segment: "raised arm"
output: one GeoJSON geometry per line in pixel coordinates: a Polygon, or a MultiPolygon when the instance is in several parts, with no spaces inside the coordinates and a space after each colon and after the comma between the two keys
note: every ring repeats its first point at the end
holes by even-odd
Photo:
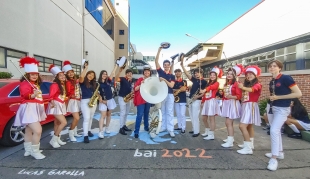
{"type": "Polygon", "coordinates": [[[174,68],[174,60],[172,60],[170,68],[170,73],[173,74],[174,68]]]}
{"type": "Polygon", "coordinates": [[[155,60],[156,69],[157,69],[161,68],[159,62],[159,57],[162,47],[159,47],[155,60]]]}
{"type": "Polygon", "coordinates": [[[85,76],[87,72],[88,66],[88,64],[86,63],[84,63],[84,67],[85,67],[82,72],[79,78],[79,83],[83,83],[84,81],[85,76]]]}
{"type": "Polygon", "coordinates": [[[115,72],[118,67],[118,65],[116,63],[115,66],[109,77],[111,79],[115,76],[115,72]]]}
{"type": "Polygon", "coordinates": [[[184,56],[182,56],[181,59],[181,63],[180,64],[183,70],[183,71],[190,81],[192,79],[192,75],[189,74],[185,68],[183,64],[184,58],[184,56]]]}
{"type": "Polygon", "coordinates": [[[119,81],[119,78],[121,73],[123,69],[124,68],[119,68],[119,70],[115,77],[115,81],[119,81]]]}

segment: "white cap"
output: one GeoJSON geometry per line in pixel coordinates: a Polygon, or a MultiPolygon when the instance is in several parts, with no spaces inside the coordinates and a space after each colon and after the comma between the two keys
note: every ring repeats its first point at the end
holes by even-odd
{"type": "Polygon", "coordinates": [[[35,58],[31,57],[26,57],[22,58],[19,62],[21,67],[23,67],[26,73],[39,73],[38,70],[38,65],[39,63],[35,58]]]}
{"type": "Polygon", "coordinates": [[[49,68],[49,70],[55,77],[58,73],[62,72],[59,67],[55,66],[53,65],[55,64],[51,64],[49,68]]]}
{"type": "Polygon", "coordinates": [[[70,61],[64,61],[63,64],[64,65],[62,69],[62,71],[64,71],[66,73],[71,70],[73,70],[71,65],[69,64],[71,64],[70,61]]]}

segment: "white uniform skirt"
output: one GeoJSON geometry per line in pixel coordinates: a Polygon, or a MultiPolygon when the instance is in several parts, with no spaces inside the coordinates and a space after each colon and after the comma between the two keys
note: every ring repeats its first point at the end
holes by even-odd
{"type": "Polygon", "coordinates": [[[223,100],[221,115],[221,116],[226,118],[226,117],[230,119],[235,119],[240,118],[241,108],[240,102],[238,100],[232,99],[228,99],[230,100],[223,100]]]}
{"type": "Polygon", "coordinates": [[[310,123],[305,123],[302,121],[297,120],[298,122],[304,129],[309,131],[310,129],[310,123]]]}
{"type": "Polygon", "coordinates": [[[112,110],[116,108],[116,103],[114,99],[113,98],[109,100],[107,100],[107,104],[99,103],[99,111],[103,111],[112,110]]]}
{"type": "Polygon", "coordinates": [[[51,106],[51,102],[49,102],[46,112],[47,115],[65,115],[67,113],[65,103],[62,103],[58,101],[54,100],[53,100],[55,105],[52,109],[51,106]]]}
{"type": "Polygon", "coordinates": [[[15,117],[14,126],[25,126],[25,125],[37,122],[44,121],[46,118],[47,117],[44,109],[44,104],[34,103],[25,103],[20,105],[15,117]]]}
{"type": "Polygon", "coordinates": [[[260,126],[261,124],[261,120],[260,113],[259,109],[258,104],[257,102],[244,102],[246,103],[242,103],[242,110],[240,122],[246,124],[253,124],[257,126],[260,126]]]}
{"type": "Polygon", "coordinates": [[[219,104],[217,100],[218,99],[212,98],[210,99],[205,101],[201,112],[201,115],[211,116],[220,115],[221,113],[219,104]]]}
{"type": "Polygon", "coordinates": [[[80,112],[80,100],[74,99],[70,99],[68,103],[67,110],[67,112],[73,113],[76,112],[80,112]]]}

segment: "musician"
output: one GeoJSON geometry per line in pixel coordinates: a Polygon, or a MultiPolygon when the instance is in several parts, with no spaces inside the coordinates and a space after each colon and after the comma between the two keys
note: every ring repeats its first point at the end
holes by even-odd
{"type": "Polygon", "coordinates": [[[226,147],[231,147],[233,146],[234,138],[234,132],[233,123],[234,119],[240,118],[240,114],[241,110],[240,100],[242,96],[242,91],[238,86],[237,76],[239,76],[243,71],[243,66],[239,64],[238,64],[233,67],[228,69],[226,76],[226,83],[224,86],[224,94],[222,108],[222,112],[221,116],[226,118],[225,124],[226,124],[228,136],[226,140],[224,140],[225,143],[221,145],[223,147],[228,148],[226,147]]]}
{"type": "Polygon", "coordinates": [[[203,107],[201,113],[205,127],[205,134],[202,134],[202,136],[207,136],[203,139],[208,140],[214,140],[215,120],[215,115],[220,115],[220,107],[216,99],[216,94],[218,90],[219,86],[219,81],[218,83],[217,79],[222,77],[223,73],[221,69],[217,67],[214,67],[210,72],[210,78],[208,84],[206,88],[202,90],[200,90],[200,93],[205,94],[202,100],[203,107]],[[208,128],[209,126],[208,121],[208,117],[210,120],[210,128],[208,128]]]}
{"type": "Polygon", "coordinates": [[[21,76],[19,89],[21,97],[21,103],[16,113],[15,121],[14,122],[14,126],[26,126],[25,128],[24,143],[24,147],[25,151],[24,156],[30,156],[30,155],[36,159],[44,159],[45,157],[39,149],[40,147],[40,140],[42,132],[42,128],[40,122],[45,120],[47,116],[44,109],[44,105],[42,96],[42,92],[40,88],[42,81],[41,77],[39,76],[38,67],[39,62],[35,58],[29,57],[21,58],[19,62],[21,67],[25,69],[25,75],[21,76]]]}
{"type": "Polygon", "coordinates": [[[191,98],[195,100],[194,102],[189,105],[189,114],[191,118],[193,130],[188,133],[193,133],[192,137],[196,137],[200,135],[199,130],[199,126],[200,128],[199,122],[200,106],[203,94],[200,94],[200,89],[204,89],[206,87],[207,83],[208,82],[204,80],[202,75],[203,73],[204,72],[200,69],[195,69],[194,72],[194,77],[190,74],[188,73],[183,64],[184,57],[182,55],[181,59],[181,63],[180,64],[184,72],[190,81],[193,83],[192,86],[190,90],[190,94],[189,98],[191,98]]]}
{"type": "Polygon", "coordinates": [[[103,130],[104,124],[104,120],[106,120],[105,126],[105,133],[110,134],[109,126],[111,119],[111,114],[113,109],[115,109],[116,105],[114,98],[113,100],[113,95],[111,87],[112,87],[112,78],[114,77],[117,66],[116,64],[110,76],[108,76],[108,74],[106,70],[101,71],[99,76],[98,81],[100,85],[99,90],[100,94],[99,103],[99,111],[101,112],[101,116],[99,122],[99,131],[98,136],[100,139],[104,138],[104,134],[103,130]]]}
{"type": "Polygon", "coordinates": [[[239,147],[243,148],[243,149],[236,151],[240,154],[253,154],[252,148],[253,150],[254,148],[254,130],[253,125],[260,126],[261,124],[261,120],[259,108],[257,103],[261,94],[262,89],[262,85],[259,83],[258,76],[260,76],[261,71],[259,67],[257,66],[248,66],[245,70],[245,79],[243,84],[241,83],[237,84],[239,89],[243,90],[243,95],[242,110],[240,122],[239,127],[242,133],[244,138],[244,142],[243,145],[239,145],[239,147]]]}
{"type": "Polygon", "coordinates": [[[96,80],[96,76],[95,72],[91,70],[87,72],[88,68],[88,63],[81,64],[84,68],[79,78],[79,81],[82,95],[81,102],[81,109],[83,117],[83,127],[84,143],[89,143],[89,137],[93,137],[94,136],[91,132],[91,127],[94,114],[96,110],[97,104],[97,102],[95,102],[93,107],[90,107],[89,104],[90,101],[94,94],[95,95],[100,96],[99,93],[93,94],[96,92],[97,86],[96,80]]]}
{"type": "Polygon", "coordinates": [[[176,93],[178,90],[179,92],[176,96],[180,100],[176,101],[175,100],[174,106],[176,111],[178,123],[178,128],[174,130],[181,130],[182,135],[183,134],[185,133],[186,125],[186,118],[185,114],[186,110],[186,94],[187,84],[186,80],[183,80],[182,77],[182,72],[179,68],[174,71],[176,79],[175,84],[173,88],[174,93],[176,93]]]}
{"type": "Polygon", "coordinates": [[[46,114],[49,115],[54,115],[54,116],[56,120],[54,120],[54,134],[50,142],[49,142],[53,147],[54,148],[58,148],[62,145],[63,145],[67,144],[61,140],[61,136],[60,134],[63,129],[67,124],[67,121],[64,115],[67,113],[65,102],[66,98],[66,91],[65,82],[66,78],[64,72],[61,71],[58,67],[51,64],[49,68],[49,72],[50,72],[55,76],[54,83],[50,85],[49,98],[50,101],[48,105],[46,114]]]}
{"type": "Polygon", "coordinates": [[[125,97],[129,95],[130,95],[132,99],[134,97],[133,90],[133,86],[132,71],[131,69],[127,69],[125,72],[125,77],[119,77],[121,72],[122,72],[123,68],[120,68],[118,73],[116,75],[115,79],[120,83],[120,87],[118,100],[120,109],[120,128],[119,133],[123,135],[127,135],[126,132],[127,131],[133,131],[126,126],[126,122],[127,116],[129,112],[131,104],[130,101],[126,103],[124,100],[125,97]]]}
{"type": "Polygon", "coordinates": [[[76,77],[71,65],[70,66],[70,61],[64,61],[62,70],[65,74],[67,79],[66,84],[67,98],[68,96],[69,100],[67,107],[67,112],[71,113],[73,117],[73,120],[69,129],[69,138],[71,142],[77,141],[75,137],[80,137],[82,136],[77,134],[77,127],[80,117],[80,113],[79,115],[80,109],[80,105],[81,91],[79,83],[76,77]]]}
{"type": "Polygon", "coordinates": [[[144,129],[145,131],[149,131],[149,121],[148,123],[149,116],[149,112],[151,104],[145,101],[142,97],[140,91],[140,87],[144,80],[150,77],[151,73],[151,68],[147,65],[145,65],[143,69],[143,77],[139,78],[136,82],[134,86],[134,100],[133,102],[136,107],[137,105],[137,113],[135,126],[134,135],[135,138],[139,138],[139,132],[142,119],[142,116],[144,119],[144,129]]]}
{"type": "Polygon", "coordinates": [[[272,114],[268,114],[268,119],[270,123],[271,129],[270,127],[271,147],[271,153],[266,153],[265,156],[271,159],[270,160],[267,167],[267,169],[274,171],[277,170],[278,164],[277,158],[282,159],[284,158],[282,143],[281,128],[287,119],[290,113],[290,107],[291,99],[295,98],[299,98],[303,95],[300,90],[291,76],[287,75],[281,74],[281,70],[283,69],[283,65],[281,61],[277,60],[272,60],[274,61],[269,62],[268,67],[269,71],[272,75],[272,79],[270,82],[269,87],[271,95],[269,98],[271,103],[266,106],[271,109],[267,112],[272,114]]]}
{"type": "Polygon", "coordinates": [[[159,62],[158,63],[159,59],[160,52],[163,47],[159,47],[155,60],[156,68],[161,81],[163,81],[167,84],[168,88],[168,95],[161,104],[162,118],[162,127],[161,131],[169,130],[168,131],[171,137],[175,137],[174,131],[174,127],[173,118],[174,117],[173,112],[174,100],[173,89],[175,82],[175,78],[170,72],[170,61],[168,60],[164,60],[163,64],[164,70],[161,69],[159,62]]]}

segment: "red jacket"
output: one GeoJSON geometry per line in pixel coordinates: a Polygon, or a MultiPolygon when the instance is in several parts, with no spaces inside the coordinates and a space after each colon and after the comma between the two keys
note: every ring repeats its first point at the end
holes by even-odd
{"type": "Polygon", "coordinates": [[[212,84],[207,87],[206,88],[206,92],[202,99],[201,103],[204,103],[205,101],[216,97],[216,94],[218,90],[219,86],[219,82],[216,82],[212,84]],[[210,93],[211,91],[211,95],[210,93]]]}
{"type": "MultiPolygon", "coordinates": [[[[41,94],[41,97],[31,98],[32,93],[33,95],[33,91],[34,91],[32,86],[25,80],[22,82],[21,81],[19,88],[20,94],[22,98],[22,102],[21,102],[22,104],[30,102],[31,103],[38,103],[43,104],[43,99],[41,94]]],[[[38,89],[40,89],[39,86],[35,85],[32,81],[31,84],[38,89]]]]}
{"type": "Polygon", "coordinates": [[[223,100],[228,100],[230,99],[224,97],[227,95],[229,95],[230,92],[230,95],[235,96],[238,98],[235,100],[241,100],[242,95],[242,91],[239,87],[238,89],[238,82],[236,81],[235,83],[230,86],[230,88],[227,88],[228,92],[228,94],[226,94],[226,90],[225,90],[227,86],[224,86],[224,95],[223,100]]]}
{"type": "Polygon", "coordinates": [[[257,102],[261,94],[262,86],[260,83],[256,83],[253,87],[250,88],[252,88],[252,92],[244,92],[243,97],[243,103],[248,102],[257,102]]]}
{"type": "Polygon", "coordinates": [[[79,84],[78,81],[74,82],[74,80],[70,80],[72,79],[66,81],[66,87],[67,95],[69,99],[75,99],[80,100],[81,96],[82,95],[79,95],[77,96],[76,92],[75,92],[77,84],[79,84]]]}
{"type": "Polygon", "coordinates": [[[59,102],[64,103],[64,102],[66,99],[66,91],[64,95],[62,95],[60,94],[60,90],[57,83],[53,83],[50,87],[49,100],[55,100],[59,102]]]}
{"type": "MultiPolygon", "coordinates": [[[[140,90],[136,91],[134,91],[134,98],[133,102],[135,106],[142,105],[140,104],[145,104],[146,102],[142,97],[140,93],[140,90]]],[[[142,77],[140,78],[136,81],[136,82],[134,86],[134,90],[137,86],[141,85],[141,82],[145,79],[142,77]]]]}

